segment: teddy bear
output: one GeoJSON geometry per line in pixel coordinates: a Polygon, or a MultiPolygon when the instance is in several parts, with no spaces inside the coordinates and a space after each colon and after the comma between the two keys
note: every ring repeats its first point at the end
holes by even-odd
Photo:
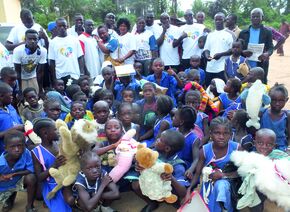
{"type": "Polygon", "coordinates": [[[133,139],[136,133],[136,129],[130,129],[123,135],[119,141],[120,143],[117,147],[115,151],[116,153],[116,166],[111,170],[109,174],[112,179],[115,183],[119,181],[122,176],[130,169],[135,154],[137,150],[137,145],[140,143],[133,139]]]}
{"type": "Polygon", "coordinates": [[[256,80],[249,89],[244,90],[241,94],[241,98],[245,101],[246,105],[246,110],[250,118],[246,123],[247,128],[252,126],[259,130],[260,126],[259,119],[260,121],[259,114],[260,110],[264,103],[264,105],[266,105],[270,104],[271,100],[269,96],[267,95],[265,85],[260,81],[262,80],[256,80]]]}
{"type": "Polygon", "coordinates": [[[48,194],[47,198],[49,199],[53,198],[56,192],[64,186],[68,186],[74,183],[77,175],[80,170],[79,153],[87,151],[91,149],[92,145],[96,142],[97,136],[97,126],[95,122],[83,119],[78,120],[74,123],[73,127],[69,130],[66,123],[59,119],[56,122],[56,126],[59,132],[60,136],[59,150],[59,154],[65,156],[66,160],[65,165],[59,167],[58,169],[54,168],[49,168],[49,174],[56,180],[57,186],[48,194]]]}
{"type": "Polygon", "coordinates": [[[42,142],[40,137],[33,131],[33,125],[28,119],[24,124],[25,136],[26,136],[36,145],[40,144],[42,142]]]}
{"type": "Polygon", "coordinates": [[[155,151],[146,147],[142,144],[137,145],[137,150],[135,158],[139,165],[145,169],[141,172],[139,178],[139,182],[142,194],[148,197],[152,200],[160,201],[164,201],[164,200],[168,203],[173,203],[177,201],[177,196],[171,193],[172,188],[170,181],[163,181],[160,176],[163,172],[169,174],[173,172],[173,168],[170,164],[157,161],[159,154],[155,151]]]}

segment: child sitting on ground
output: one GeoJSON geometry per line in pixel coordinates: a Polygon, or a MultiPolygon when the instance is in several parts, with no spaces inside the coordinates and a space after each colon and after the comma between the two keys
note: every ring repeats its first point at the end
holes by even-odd
{"type": "MultiPolygon", "coordinates": [[[[136,70],[136,75],[134,76],[136,80],[140,81],[140,80],[144,78],[141,76],[148,76],[149,73],[144,73],[143,68],[143,67],[142,63],[136,61],[136,63],[135,61],[133,65],[135,72],[136,70]]],[[[147,70],[148,72],[148,67],[147,70]]]]}
{"type": "Polygon", "coordinates": [[[121,121],[123,126],[124,132],[126,132],[131,129],[135,129],[136,131],[136,135],[135,133],[134,139],[137,140],[139,139],[140,127],[138,124],[132,122],[133,120],[133,109],[132,104],[125,102],[123,102],[119,107],[118,109],[117,116],[120,121],[121,121]]]}
{"type": "Polygon", "coordinates": [[[114,72],[112,67],[107,66],[103,68],[102,71],[103,80],[99,86],[103,89],[107,89],[113,91],[114,85],[114,72]]]}
{"type": "Polygon", "coordinates": [[[187,196],[185,200],[189,199],[193,188],[195,188],[202,173],[203,167],[212,167],[213,171],[208,177],[214,182],[213,186],[211,181],[206,182],[205,179],[202,186],[202,195],[205,202],[208,206],[209,210],[213,212],[225,210],[229,211],[233,211],[234,207],[232,204],[230,188],[230,183],[224,178],[235,175],[237,173],[227,173],[221,172],[225,166],[230,160],[230,156],[232,152],[239,149],[239,144],[230,140],[231,136],[231,125],[227,118],[217,117],[211,121],[210,128],[210,136],[212,141],[207,144],[203,146],[199,153],[199,160],[196,168],[195,173],[191,182],[191,186],[187,190],[187,196]]]}
{"type": "MultiPolygon", "coordinates": [[[[155,147],[159,154],[159,159],[163,162],[171,164],[173,167],[173,174],[168,174],[162,173],[160,177],[164,180],[171,181],[171,184],[173,191],[177,196],[180,201],[186,194],[186,187],[189,183],[186,180],[184,175],[186,170],[186,166],[184,162],[178,156],[179,152],[183,149],[184,145],[184,136],[179,132],[173,129],[169,129],[161,133],[160,139],[157,140],[155,147]]],[[[143,195],[140,188],[139,181],[132,181],[132,187],[135,193],[144,200],[148,204],[140,211],[152,211],[158,208],[159,204],[157,201],[152,201],[147,197],[143,195]]],[[[135,170],[140,172],[144,169],[136,164],[135,170]]]]}
{"type": "Polygon", "coordinates": [[[179,157],[186,163],[186,169],[185,176],[190,179],[192,179],[194,171],[196,167],[198,161],[198,157],[200,142],[200,140],[193,130],[195,127],[196,114],[195,109],[189,106],[182,106],[184,107],[178,109],[175,113],[172,121],[173,125],[176,129],[177,130],[184,135],[185,139],[185,144],[183,148],[179,153],[179,157]]]}
{"type": "Polygon", "coordinates": [[[186,75],[187,74],[189,73],[191,69],[195,69],[198,70],[198,71],[200,75],[200,81],[199,79],[198,83],[203,86],[205,83],[205,71],[199,67],[200,65],[200,61],[201,63],[200,58],[201,60],[200,56],[196,55],[194,55],[190,57],[190,63],[191,67],[185,70],[186,75]]]}
{"type": "Polygon", "coordinates": [[[67,114],[67,113],[61,111],[61,106],[58,100],[54,99],[48,99],[44,101],[43,108],[43,113],[41,115],[42,118],[46,117],[51,119],[55,121],[58,119],[64,120],[67,114]]]}
{"type": "Polygon", "coordinates": [[[85,75],[81,76],[78,80],[78,85],[79,85],[82,92],[86,94],[85,95],[88,97],[86,98],[90,98],[90,85],[89,80],[90,78],[88,76],[85,75]]]}
{"type": "Polygon", "coordinates": [[[113,116],[116,112],[116,103],[115,101],[113,92],[110,90],[105,89],[100,92],[100,100],[104,100],[105,101],[109,104],[110,114],[111,115],[113,116]]]}
{"type": "Polygon", "coordinates": [[[26,88],[25,88],[23,92],[23,96],[25,100],[28,104],[22,111],[22,119],[24,123],[27,119],[28,120],[32,122],[36,118],[40,118],[42,113],[43,113],[43,104],[40,104],[38,101],[39,98],[38,97],[37,90],[36,92],[35,88],[30,87],[26,88]]]}
{"type": "Polygon", "coordinates": [[[68,122],[67,123],[68,128],[71,129],[74,124],[75,121],[81,119],[93,120],[91,118],[86,115],[85,104],[84,106],[83,102],[79,101],[76,101],[71,104],[71,111],[70,113],[72,120],[68,122]]]}
{"type": "Polygon", "coordinates": [[[134,98],[138,100],[139,92],[141,89],[140,85],[136,80],[131,77],[133,76],[123,76],[118,78],[120,79],[115,81],[114,89],[115,99],[120,102],[122,101],[122,91],[126,89],[130,89],[134,91],[134,98]]]}
{"type": "Polygon", "coordinates": [[[73,191],[75,192],[76,198],[75,205],[83,211],[90,211],[94,210],[98,208],[101,211],[107,211],[108,207],[107,206],[114,200],[118,199],[120,195],[118,189],[116,185],[112,180],[110,176],[103,170],[102,171],[101,160],[95,152],[88,151],[82,155],[80,160],[81,170],[77,176],[76,181],[73,187],[73,191]]]}
{"type": "Polygon", "coordinates": [[[47,197],[48,193],[53,190],[53,189],[57,184],[54,179],[49,173],[49,168],[52,167],[56,168],[56,169],[65,164],[66,160],[65,156],[59,155],[59,148],[57,142],[59,138],[56,126],[54,121],[48,118],[44,118],[35,121],[33,128],[34,132],[41,138],[42,142],[39,146],[35,147],[32,151],[33,160],[35,172],[38,182],[40,182],[42,187],[42,195],[45,203],[48,208],[51,212],[55,212],[60,211],[68,212],[72,211],[69,205],[65,201],[62,193],[62,189],[58,191],[52,199],[48,200],[47,197]]]}
{"type": "Polygon", "coordinates": [[[0,201],[3,205],[2,211],[10,211],[13,207],[17,192],[23,189],[23,183],[27,190],[27,200],[26,211],[31,212],[36,211],[33,204],[35,198],[36,178],[34,174],[34,170],[32,158],[30,151],[25,148],[25,137],[23,133],[17,130],[10,130],[5,134],[4,139],[5,153],[0,156],[0,201]]]}
{"type": "Polygon", "coordinates": [[[123,90],[122,93],[122,102],[126,102],[132,104],[134,101],[134,91],[130,89],[127,89],[127,88],[123,90]]]}

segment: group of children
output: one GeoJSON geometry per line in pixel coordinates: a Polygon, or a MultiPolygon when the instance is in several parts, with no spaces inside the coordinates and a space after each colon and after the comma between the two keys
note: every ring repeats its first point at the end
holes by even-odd
{"type": "Polygon", "coordinates": [[[228,178],[236,175],[236,172],[223,172],[230,159],[231,152],[240,150],[255,151],[266,156],[276,148],[285,152],[289,144],[289,113],[283,109],[288,99],[287,89],[282,84],[276,84],[269,91],[269,86],[265,85],[271,100],[270,106],[260,109],[261,128],[267,128],[277,136],[273,139],[271,133],[262,134],[246,125],[248,118],[244,103],[239,96],[243,89],[247,89],[257,80],[264,78],[263,68],[253,68],[244,76],[237,72],[238,67],[232,64],[246,62],[241,56],[241,43],[236,41],[233,45],[233,54],[226,62],[226,76],[228,80],[225,84],[218,79],[214,79],[206,90],[204,70],[200,68],[201,58],[197,56],[192,56],[190,62],[192,69],[177,73],[171,69],[164,71],[164,62],[158,58],[152,61],[152,75],[142,76],[138,70],[142,64],[135,62],[136,76],[128,76],[116,77],[114,69],[110,64],[102,68],[103,81],[93,93],[90,88],[90,79],[85,76],[69,85],[65,85],[62,79],[54,80],[52,89],[47,91],[44,101],[39,101],[38,91],[30,87],[19,93],[14,69],[6,68],[1,69],[0,98],[0,175],[0,200],[3,204],[3,211],[9,211],[13,206],[17,191],[23,190],[23,184],[27,191],[27,200],[26,211],[37,211],[33,204],[34,199],[43,199],[45,205],[51,211],[70,211],[74,210],[87,211],[113,211],[109,206],[115,200],[120,198],[120,191],[132,190],[148,204],[141,211],[154,211],[159,203],[151,200],[142,194],[138,181],[138,174],[143,169],[135,162],[130,170],[118,183],[114,183],[108,174],[114,166],[103,161],[104,155],[114,154],[123,134],[130,129],[137,130],[134,139],[158,151],[160,160],[169,163],[173,166],[173,173],[160,175],[163,180],[171,181],[173,191],[178,197],[177,207],[184,201],[188,200],[191,192],[199,183],[203,167],[212,166],[214,171],[210,176],[214,184],[212,189],[208,189],[209,183],[205,183],[201,191],[210,211],[235,211],[235,204],[232,200],[228,178]],[[83,119],[94,121],[98,124],[97,142],[91,151],[82,153],[80,159],[81,169],[74,184],[59,191],[54,198],[48,200],[47,195],[56,185],[54,178],[50,176],[48,171],[50,167],[57,168],[66,163],[66,158],[59,154],[59,135],[54,122],[58,119],[63,119],[70,129],[76,120],[83,119]],[[35,145],[24,136],[23,123],[28,120],[33,123],[33,130],[42,140],[41,145],[35,145]],[[22,101],[23,95],[25,105],[14,104],[13,97],[22,101]],[[161,94],[160,86],[165,88],[166,93],[161,94]],[[271,139],[271,146],[266,142],[271,139]]]}

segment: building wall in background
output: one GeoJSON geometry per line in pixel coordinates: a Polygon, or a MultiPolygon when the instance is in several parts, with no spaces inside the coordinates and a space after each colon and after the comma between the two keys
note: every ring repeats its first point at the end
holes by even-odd
{"type": "Polygon", "coordinates": [[[12,23],[14,24],[21,23],[20,17],[19,16],[21,9],[21,7],[20,0],[0,0],[0,23],[12,23]]]}

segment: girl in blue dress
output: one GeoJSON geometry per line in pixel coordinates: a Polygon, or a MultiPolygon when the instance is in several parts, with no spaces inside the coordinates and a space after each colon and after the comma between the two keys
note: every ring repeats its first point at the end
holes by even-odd
{"type": "Polygon", "coordinates": [[[170,113],[173,108],[173,103],[172,99],[168,96],[164,95],[160,95],[157,99],[157,115],[158,117],[154,125],[153,132],[153,138],[148,140],[144,140],[143,143],[146,143],[147,147],[151,147],[154,142],[159,138],[161,133],[166,130],[172,128],[172,120],[170,114],[170,113]]]}
{"type": "Polygon", "coordinates": [[[61,211],[64,212],[68,212],[72,211],[69,205],[65,201],[62,193],[62,189],[58,191],[52,199],[47,199],[47,195],[57,185],[53,177],[50,176],[48,171],[50,167],[58,168],[62,165],[64,165],[66,160],[64,156],[59,155],[59,150],[57,142],[59,138],[56,126],[54,121],[48,118],[43,118],[35,122],[33,130],[37,135],[41,138],[42,142],[39,146],[35,147],[32,151],[35,173],[39,182],[41,183],[42,193],[43,198],[47,206],[51,212],[57,212],[61,211]]]}
{"type": "Polygon", "coordinates": [[[186,200],[189,199],[191,191],[197,184],[200,176],[204,167],[212,166],[213,172],[209,176],[210,182],[203,183],[201,192],[203,197],[211,212],[222,212],[224,209],[230,212],[234,211],[234,206],[232,205],[231,196],[230,183],[225,178],[229,177],[237,173],[223,173],[222,171],[225,166],[230,160],[231,153],[239,149],[239,144],[230,140],[231,134],[231,126],[229,121],[226,118],[218,117],[213,119],[210,125],[210,135],[212,140],[213,141],[203,146],[199,153],[199,160],[192,181],[191,186],[188,188],[187,193],[186,200]]]}
{"type": "Polygon", "coordinates": [[[219,98],[220,104],[220,111],[222,111],[226,109],[233,103],[241,103],[241,99],[239,95],[240,93],[241,85],[241,81],[238,79],[234,78],[230,78],[227,82],[225,87],[224,88],[225,93],[220,94],[218,98],[219,98]]]}
{"type": "Polygon", "coordinates": [[[266,128],[271,129],[275,132],[276,136],[276,148],[283,151],[286,151],[288,146],[290,145],[289,139],[290,126],[289,119],[289,115],[288,111],[284,110],[283,109],[288,100],[288,92],[284,85],[280,84],[276,84],[270,89],[269,94],[271,101],[270,108],[266,109],[262,111],[261,120],[261,128],[266,128]]]}
{"type": "Polygon", "coordinates": [[[193,131],[193,130],[195,126],[196,114],[195,109],[189,106],[183,106],[183,107],[177,110],[173,118],[173,126],[178,128],[175,129],[177,130],[184,135],[185,139],[185,144],[183,148],[178,154],[178,155],[186,164],[186,169],[185,176],[190,179],[192,179],[194,170],[195,170],[198,160],[198,155],[200,143],[200,139],[198,137],[193,131]]]}

